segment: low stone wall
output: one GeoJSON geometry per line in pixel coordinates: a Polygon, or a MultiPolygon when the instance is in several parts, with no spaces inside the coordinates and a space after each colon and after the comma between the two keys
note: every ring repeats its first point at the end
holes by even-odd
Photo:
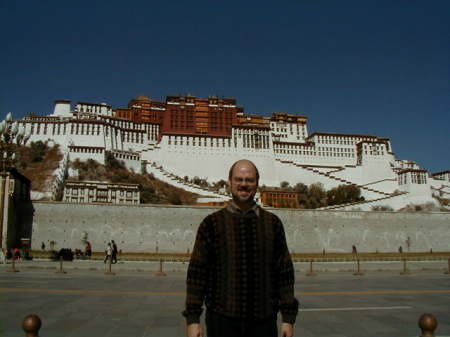
{"type": "MultiPolygon", "coordinates": [[[[84,249],[84,239],[90,241],[95,251],[104,251],[107,243],[113,238],[121,250],[129,252],[175,252],[184,253],[192,249],[198,225],[204,217],[219,208],[211,207],[141,205],[137,206],[88,204],[75,204],[56,202],[33,202],[34,210],[32,242],[32,249],[40,249],[42,241],[46,244],[47,249],[51,248],[50,242],[54,240],[54,248],[84,249]]],[[[351,252],[353,244],[361,252],[396,252],[401,245],[404,252],[408,251],[408,240],[410,251],[450,251],[450,213],[408,213],[384,212],[296,210],[272,209],[284,223],[287,239],[291,252],[330,252],[351,252]]]]}

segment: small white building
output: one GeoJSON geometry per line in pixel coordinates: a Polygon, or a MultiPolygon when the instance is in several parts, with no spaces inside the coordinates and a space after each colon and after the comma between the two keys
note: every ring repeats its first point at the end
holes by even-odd
{"type": "Polygon", "coordinates": [[[99,203],[122,204],[140,204],[140,192],[137,184],[112,183],[96,181],[67,181],[65,185],[63,196],[63,201],[73,203],[99,203]]]}

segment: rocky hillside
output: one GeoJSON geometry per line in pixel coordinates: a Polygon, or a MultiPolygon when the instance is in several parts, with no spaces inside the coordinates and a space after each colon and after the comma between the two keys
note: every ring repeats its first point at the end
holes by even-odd
{"type": "MultiPolygon", "coordinates": [[[[166,204],[173,204],[177,205],[186,204],[195,204],[197,199],[197,195],[172,186],[156,179],[150,174],[142,174],[133,172],[126,169],[124,164],[116,159],[111,155],[107,154],[106,165],[103,165],[93,160],[89,160],[84,162],[77,160],[69,164],[70,166],[68,179],[81,181],[94,180],[118,183],[130,183],[139,185],[141,196],[141,203],[166,204]]],[[[60,162],[64,157],[58,145],[49,144],[39,141],[30,143],[26,146],[18,148],[16,164],[17,169],[24,175],[32,181],[31,187],[34,194],[51,195],[55,178],[55,171],[59,168],[60,162]]]]}
{"type": "Polygon", "coordinates": [[[107,153],[105,166],[93,160],[88,160],[84,162],[77,160],[70,164],[73,175],[70,179],[83,181],[94,180],[106,181],[116,183],[130,183],[139,185],[141,196],[141,203],[164,204],[172,204],[176,205],[189,204],[195,204],[197,199],[197,195],[163,182],[157,179],[151,174],[144,173],[142,174],[133,172],[125,168],[124,164],[116,159],[111,155],[107,153]]]}
{"type": "Polygon", "coordinates": [[[24,175],[31,180],[31,187],[32,191],[44,193],[52,193],[53,184],[55,177],[55,170],[57,170],[63,157],[58,145],[54,145],[50,146],[47,144],[39,141],[30,143],[29,146],[23,146],[18,149],[17,154],[16,167],[20,173],[24,175]]]}

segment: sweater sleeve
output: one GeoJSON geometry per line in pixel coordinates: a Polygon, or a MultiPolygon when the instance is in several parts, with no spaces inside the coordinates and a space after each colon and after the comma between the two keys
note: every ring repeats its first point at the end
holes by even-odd
{"type": "Polygon", "coordinates": [[[279,306],[282,317],[282,322],[287,323],[294,324],[298,313],[299,302],[294,296],[294,288],[295,278],[293,265],[287,244],[283,225],[279,219],[279,224],[276,236],[276,244],[278,247],[278,276],[277,282],[279,289],[279,306]]]}
{"type": "Polygon", "coordinates": [[[194,246],[191,256],[187,272],[186,289],[186,296],[185,309],[182,314],[186,319],[187,325],[194,323],[199,323],[201,314],[203,310],[203,304],[205,296],[208,274],[208,245],[207,224],[208,216],[200,225],[198,229],[194,246]]]}

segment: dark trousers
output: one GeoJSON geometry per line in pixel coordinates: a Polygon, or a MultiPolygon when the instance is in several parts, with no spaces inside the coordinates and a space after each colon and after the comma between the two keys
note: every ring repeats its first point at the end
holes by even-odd
{"type": "Polygon", "coordinates": [[[227,317],[207,309],[206,314],[206,321],[207,337],[277,337],[277,323],[275,315],[266,319],[258,320],[254,320],[240,319],[227,317]]]}

